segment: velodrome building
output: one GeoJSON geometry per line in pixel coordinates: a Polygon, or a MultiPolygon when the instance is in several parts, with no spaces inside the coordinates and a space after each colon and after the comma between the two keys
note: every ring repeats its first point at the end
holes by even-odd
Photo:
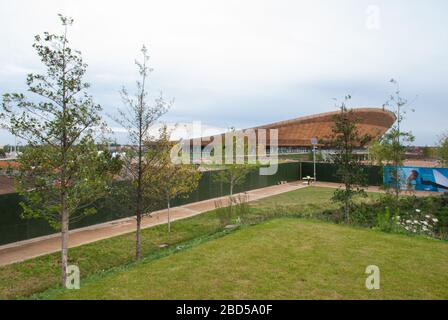
{"type": "MultiPolygon", "coordinates": [[[[312,148],[312,139],[317,139],[317,141],[330,137],[332,133],[332,128],[334,124],[333,117],[341,111],[336,111],[306,116],[284,121],[277,122],[248,129],[254,130],[258,136],[258,129],[278,129],[278,154],[299,153],[304,153],[309,152],[312,148]]],[[[354,114],[358,121],[358,130],[361,135],[368,134],[374,141],[378,139],[393,125],[396,120],[394,113],[383,108],[354,108],[354,114]]],[[[203,147],[212,141],[213,137],[206,139],[202,138],[201,143],[203,147]]],[[[224,133],[221,136],[224,142],[224,133]]],[[[269,141],[267,138],[267,143],[269,147],[269,141]]]]}

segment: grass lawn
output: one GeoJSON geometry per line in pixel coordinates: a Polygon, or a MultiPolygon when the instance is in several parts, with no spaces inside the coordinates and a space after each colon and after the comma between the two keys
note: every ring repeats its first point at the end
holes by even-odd
{"type": "Polygon", "coordinates": [[[297,161],[297,160],[304,161],[309,161],[310,159],[310,154],[281,154],[283,155],[279,155],[278,157],[280,161],[288,161],[292,160],[297,161]]]}
{"type": "MultiPolygon", "coordinates": [[[[252,202],[251,207],[255,209],[270,210],[276,207],[280,207],[288,209],[292,212],[297,210],[301,213],[312,213],[326,208],[337,207],[330,201],[335,189],[331,188],[307,187],[299,190],[284,193],[252,202]]],[[[371,197],[376,197],[376,194],[370,194],[371,197]]]]}
{"type": "Polygon", "coordinates": [[[228,235],[153,261],[143,262],[82,282],[80,290],[48,292],[41,297],[53,299],[448,299],[448,243],[440,241],[381,232],[301,219],[284,218],[269,221],[255,226],[243,228],[228,235]],[[377,265],[381,271],[381,290],[368,291],[365,287],[367,265],[377,265]]]}
{"type": "MultiPolygon", "coordinates": [[[[59,263],[60,253],[55,253],[11,265],[0,267],[0,299],[12,299],[29,295],[46,290],[50,287],[58,285],[60,277],[59,263]]],[[[78,265],[81,271],[82,277],[100,273],[111,268],[121,266],[133,261],[135,242],[135,233],[116,237],[81,246],[69,250],[70,263],[78,265]]],[[[219,220],[213,211],[190,218],[174,222],[172,226],[172,235],[168,238],[165,225],[143,230],[142,235],[142,255],[156,258],[168,249],[161,249],[157,246],[165,242],[173,247],[179,244],[219,232],[222,228],[219,224],[219,220]]],[[[328,188],[315,188],[311,187],[286,193],[261,200],[253,204],[252,216],[262,215],[275,205],[287,205],[292,212],[314,212],[330,206],[330,199],[334,189],[328,188]]]]}

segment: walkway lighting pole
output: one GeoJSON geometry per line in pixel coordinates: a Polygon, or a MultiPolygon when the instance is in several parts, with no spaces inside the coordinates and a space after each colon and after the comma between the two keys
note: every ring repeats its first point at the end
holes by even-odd
{"type": "Polygon", "coordinates": [[[318,142],[317,138],[313,138],[311,139],[311,143],[313,146],[313,158],[314,174],[314,182],[318,181],[317,180],[316,169],[316,146],[318,142]]]}

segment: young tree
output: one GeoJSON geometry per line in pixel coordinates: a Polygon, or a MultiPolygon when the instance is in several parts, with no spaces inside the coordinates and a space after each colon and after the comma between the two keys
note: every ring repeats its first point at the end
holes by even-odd
{"type": "MultiPolygon", "coordinates": [[[[249,154],[248,143],[246,143],[246,139],[243,139],[244,146],[242,148],[244,154],[237,154],[239,149],[237,146],[237,138],[238,137],[234,136],[232,146],[232,156],[226,157],[226,147],[227,146],[223,145],[222,149],[222,155],[224,164],[220,170],[216,171],[213,176],[213,180],[217,183],[224,183],[229,185],[229,194],[232,198],[234,190],[234,187],[240,185],[244,183],[248,174],[252,171],[259,167],[258,165],[249,163],[249,154]],[[244,159],[243,163],[239,163],[238,158],[239,160],[244,159]]],[[[229,130],[230,133],[237,134],[235,128],[231,127],[229,130]]]]}
{"type": "Polygon", "coordinates": [[[12,134],[28,142],[28,146],[19,157],[19,173],[17,180],[18,191],[27,199],[22,204],[25,217],[42,217],[61,230],[61,258],[62,284],[65,285],[67,274],[69,229],[70,218],[79,215],[91,214],[96,211],[90,206],[105,194],[108,184],[115,170],[109,166],[109,160],[104,153],[99,153],[94,140],[95,130],[102,125],[99,113],[101,109],[85,91],[90,85],[82,81],[88,67],[83,61],[80,52],[70,48],[67,34],[68,28],[74,21],[70,18],[59,15],[65,31],[60,36],[45,32],[43,36],[37,35],[33,46],[46,68],[46,74],[29,74],[27,78],[28,90],[44,100],[40,102],[29,101],[23,94],[15,93],[3,95],[3,116],[7,121],[7,127],[12,134]]]}
{"type": "Polygon", "coordinates": [[[381,143],[380,141],[375,141],[370,145],[368,149],[369,155],[369,159],[372,165],[384,166],[383,165],[385,160],[388,158],[387,151],[381,143]]]}
{"type": "Polygon", "coordinates": [[[243,184],[246,180],[247,175],[254,169],[255,165],[245,164],[225,164],[223,169],[216,172],[213,176],[213,180],[217,183],[225,183],[229,185],[229,195],[233,197],[234,187],[243,184]]]}
{"type": "Polygon", "coordinates": [[[163,201],[167,204],[168,226],[168,231],[170,234],[171,228],[170,209],[172,200],[180,196],[187,196],[197,188],[201,175],[195,165],[187,164],[173,164],[170,157],[171,151],[173,145],[170,141],[170,136],[165,127],[160,130],[158,140],[155,142],[153,147],[148,150],[147,157],[155,160],[151,161],[154,165],[145,174],[143,178],[145,184],[148,185],[147,193],[149,198],[154,198],[155,202],[163,201]]]}
{"type": "Polygon", "coordinates": [[[327,145],[329,145],[337,151],[331,156],[333,161],[337,167],[336,175],[340,178],[345,188],[340,188],[335,191],[333,197],[333,201],[342,203],[344,206],[345,219],[349,223],[350,213],[350,209],[352,206],[354,197],[367,195],[362,187],[366,186],[366,178],[361,161],[355,152],[356,149],[363,148],[372,138],[367,135],[361,135],[358,130],[357,125],[359,121],[353,111],[346,108],[346,103],[351,97],[347,96],[340,107],[340,112],[333,117],[334,123],[332,130],[332,136],[322,142],[327,145]]]}
{"type": "Polygon", "coordinates": [[[446,134],[444,135],[443,135],[439,141],[436,153],[437,153],[438,161],[441,166],[448,167],[448,135],[446,134]]]}
{"type": "Polygon", "coordinates": [[[131,182],[131,189],[129,198],[132,202],[130,206],[136,215],[136,259],[140,259],[141,227],[142,216],[149,206],[144,197],[148,185],[144,183],[143,178],[146,173],[153,165],[153,161],[144,156],[152,145],[150,134],[150,130],[159,118],[167,112],[173,102],[166,102],[161,94],[153,104],[148,103],[146,86],[149,75],[152,70],[147,64],[149,59],[146,47],[144,45],[141,50],[143,58],[143,62],[135,61],[139,71],[140,79],[137,83],[137,93],[133,98],[124,87],[121,91],[122,100],[126,108],[118,110],[120,117],[114,118],[119,124],[127,130],[129,140],[132,144],[132,148],[128,149],[123,159],[124,167],[123,178],[131,182]]]}
{"type": "Polygon", "coordinates": [[[392,78],[390,82],[396,87],[395,92],[391,95],[389,99],[384,105],[384,107],[388,106],[394,113],[396,117],[396,122],[386,134],[381,139],[381,143],[386,160],[387,165],[391,166],[391,180],[385,186],[388,191],[392,188],[397,202],[398,200],[402,186],[402,180],[400,172],[400,167],[403,166],[403,162],[405,158],[406,149],[409,145],[415,139],[411,132],[402,131],[402,124],[405,118],[409,104],[407,100],[401,96],[401,93],[399,85],[397,81],[392,78]]]}
{"type": "Polygon", "coordinates": [[[165,196],[167,204],[168,212],[168,232],[172,231],[171,230],[170,223],[170,201],[178,197],[188,197],[189,194],[197,188],[201,177],[201,174],[194,165],[183,164],[179,165],[170,164],[162,171],[164,175],[163,184],[161,188],[165,196]]]}
{"type": "Polygon", "coordinates": [[[425,160],[434,158],[435,156],[435,149],[434,147],[426,146],[422,148],[422,154],[425,160]]]}

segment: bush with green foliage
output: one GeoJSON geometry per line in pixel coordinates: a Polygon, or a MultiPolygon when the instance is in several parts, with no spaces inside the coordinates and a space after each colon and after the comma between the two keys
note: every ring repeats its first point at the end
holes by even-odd
{"type": "Polygon", "coordinates": [[[231,205],[233,215],[236,217],[237,221],[239,224],[244,223],[246,223],[247,217],[250,211],[250,206],[248,202],[248,198],[247,194],[239,194],[239,195],[231,197],[230,200],[232,203],[232,207],[231,205]]]}
{"type": "Polygon", "coordinates": [[[442,136],[438,144],[438,147],[436,153],[438,160],[438,161],[441,166],[448,167],[448,134],[446,134],[442,136]]]}
{"type": "Polygon", "coordinates": [[[224,226],[230,225],[233,221],[239,224],[244,224],[249,222],[248,216],[250,212],[250,206],[248,202],[248,196],[245,194],[240,194],[236,196],[230,196],[228,199],[228,204],[230,205],[223,204],[222,200],[215,200],[215,210],[221,225],[224,226]]]}
{"type": "MultiPolygon", "coordinates": [[[[350,224],[365,227],[378,229],[387,232],[393,232],[422,235],[440,239],[448,240],[448,193],[441,196],[420,197],[412,196],[400,197],[397,205],[394,196],[390,194],[386,194],[376,201],[372,203],[361,202],[353,205],[352,214],[350,224]]],[[[325,210],[315,216],[319,219],[336,223],[344,223],[344,208],[337,208],[339,209],[325,210]]]]}
{"type": "Polygon", "coordinates": [[[230,207],[224,205],[222,201],[223,200],[216,200],[215,203],[215,211],[217,215],[220,222],[220,225],[223,226],[229,225],[231,223],[231,219],[232,217],[230,207]]]}

